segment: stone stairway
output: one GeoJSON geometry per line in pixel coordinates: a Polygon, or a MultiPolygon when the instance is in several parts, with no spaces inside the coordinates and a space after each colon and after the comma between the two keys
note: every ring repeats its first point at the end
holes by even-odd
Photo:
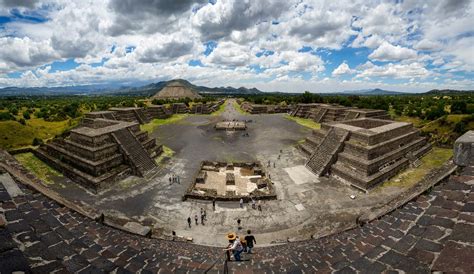
{"type": "Polygon", "coordinates": [[[102,114],[102,116],[104,119],[115,120],[116,120],[115,116],[111,113],[106,113],[102,114]]]}
{"type": "Polygon", "coordinates": [[[314,120],[316,123],[320,123],[322,120],[327,111],[327,109],[320,109],[316,116],[315,116],[314,120]]]}
{"type": "Polygon", "coordinates": [[[349,111],[350,112],[347,112],[344,119],[346,120],[350,120],[358,118],[358,116],[361,114],[357,112],[353,112],[349,111]]]}
{"type": "Polygon", "coordinates": [[[136,117],[140,124],[144,124],[148,122],[148,119],[147,118],[142,111],[138,109],[134,109],[133,111],[134,111],[136,117]]]}
{"type": "Polygon", "coordinates": [[[297,105],[290,115],[292,116],[296,116],[299,111],[301,107],[297,105]]]}
{"type": "Polygon", "coordinates": [[[136,138],[128,129],[123,129],[112,133],[117,142],[121,147],[121,149],[125,152],[126,156],[135,169],[139,174],[139,175],[143,176],[156,167],[154,160],[149,156],[147,152],[136,138]]]}
{"type": "Polygon", "coordinates": [[[334,162],[336,154],[339,152],[343,145],[343,143],[347,138],[350,132],[338,132],[334,129],[331,128],[320,144],[315,150],[309,159],[306,165],[311,171],[320,176],[324,175],[327,171],[330,165],[334,162]]]}

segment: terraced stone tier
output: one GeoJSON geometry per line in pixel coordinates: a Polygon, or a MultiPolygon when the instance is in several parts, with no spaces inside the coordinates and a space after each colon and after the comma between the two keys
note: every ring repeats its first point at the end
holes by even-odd
{"type": "MultiPolygon", "coordinates": [[[[403,271],[409,273],[429,273],[435,271],[472,273],[474,269],[474,206],[474,167],[467,167],[461,173],[438,185],[428,194],[420,196],[399,209],[362,227],[323,238],[268,247],[256,247],[253,255],[243,254],[244,263],[230,262],[226,264],[230,273],[291,273],[342,272],[347,273],[364,272],[403,271]]],[[[0,183],[0,269],[6,273],[17,271],[44,273],[57,271],[62,272],[93,273],[97,272],[134,273],[187,273],[203,272],[210,269],[210,273],[224,273],[224,255],[221,248],[205,247],[187,243],[153,239],[133,235],[98,223],[66,208],[38,193],[19,185],[24,195],[12,197],[0,183]],[[6,225],[2,225],[2,218],[6,219],[6,225]]]]}

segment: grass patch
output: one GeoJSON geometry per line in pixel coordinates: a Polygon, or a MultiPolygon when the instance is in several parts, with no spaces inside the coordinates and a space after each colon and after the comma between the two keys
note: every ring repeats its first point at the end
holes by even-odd
{"type": "Polygon", "coordinates": [[[238,102],[234,100],[232,104],[233,106],[237,111],[238,112],[243,115],[250,115],[245,111],[243,110],[238,102]]]}
{"type": "Polygon", "coordinates": [[[313,129],[320,129],[320,124],[313,121],[313,120],[302,118],[291,116],[287,114],[283,116],[289,120],[291,120],[299,124],[299,125],[313,129]]]}
{"type": "Polygon", "coordinates": [[[32,144],[34,137],[39,138],[45,141],[63,133],[78,124],[79,119],[71,119],[63,121],[53,122],[44,121],[44,119],[34,118],[26,121],[26,125],[23,125],[15,121],[4,121],[0,122],[0,148],[9,149],[29,146],[32,144]]]}
{"type": "Polygon", "coordinates": [[[416,168],[409,168],[402,172],[383,184],[382,187],[392,186],[401,187],[408,187],[413,185],[419,181],[425,176],[432,170],[441,166],[453,156],[453,151],[452,149],[433,147],[433,149],[427,154],[421,158],[421,165],[416,168]]]}
{"type": "Polygon", "coordinates": [[[212,113],[211,112],[211,116],[219,116],[225,111],[226,105],[226,100],[224,103],[219,106],[218,110],[212,113]]]}
{"type": "Polygon", "coordinates": [[[17,154],[13,156],[24,166],[33,173],[40,179],[44,182],[48,184],[55,184],[51,177],[63,177],[63,175],[45,163],[43,162],[32,153],[24,153],[20,154],[17,154]]]}
{"type": "Polygon", "coordinates": [[[158,164],[162,162],[164,158],[170,158],[176,153],[172,149],[168,147],[163,145],[163,152],[160,156],[155,159],[155,162],[158,164]]]}
{"type": "Polygon", "coordinates": [[[189,116],[189,114],[174,114],[170,117],[165,119],[154,119],[150,122],[146,124],[140,126],[141,131],[147,131],[148,133],[152,133],[156,128],[164,125],[176,123],[189,116]]]}

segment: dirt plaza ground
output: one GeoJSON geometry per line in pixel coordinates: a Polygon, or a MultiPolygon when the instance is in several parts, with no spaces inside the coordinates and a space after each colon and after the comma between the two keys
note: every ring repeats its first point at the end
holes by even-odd
{"type": "Polygon", "coordinates": [[[318,177],[307,170],[304,166],[306,160],[303,155],[296,147],[298,143],[311,133],[311,129],[302,126],[280,114],[245,115],[235,109],[233,100],[227,100],[225,109],[219,116],[205,115],[190,115],[174,123],[159,126],[152,132],[151,137],[172,150],[174,155],[161,160],[159,173],[150,179],[129,177],[95,196],[64,177],[56,179],[52,187],[66,198],[78,199],[91,206],[114,215],[127,217],[161,228],[165,231],[175,231],[177,235],[192,238],[194,243],[209,245],[221,245],[225,240],[224,235],[230,231],[238,231],[237,218],[242,220],[242,230],[251,229],[259,240],[259,245],[268,245],[326,235],[354,223],[358,216],[374,208],[378,208],[399,195],[405,189],[400,186],[386,186],[367,194],[356,190],[332,178],[318,177]],[[218,202],[214,212],[211,202],[192,200],[183,201],[182,197],[200,168],[200,162],[209,161],[245,162],[260,161],[270,175],[277,194],[277,200],[262,202],[262,211],[255,210],[247,203],[242,209],[237,202],[218,202]],[[218,121],[235,120],[247,120],[247,131],[218,131],[213,127],[218,121]],[[194,215],[199,215],[201,207],[207,211],[207,220],[204,225],[194,225],[194,215]],[[180,177],[180,183],[170,183],[168,178],[173,175],[180,177]],[[186,220],[190,216],[193,220],[193,226],[189,228],[186,220]]]}

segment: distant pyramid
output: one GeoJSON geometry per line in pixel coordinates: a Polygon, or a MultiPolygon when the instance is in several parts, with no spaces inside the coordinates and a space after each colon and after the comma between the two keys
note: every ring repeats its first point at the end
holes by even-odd
{"type": "Polygon", "coordinates": [[[199,94],[196,90],[182,81],[177,80],[173,80],[173,81],[168,82],[162,89],[153,96],[152,95],[152,99],[176,99],[185,98],[187,97],[191,99],[199,98],[203,97],[199,95],[199,94]]]}

